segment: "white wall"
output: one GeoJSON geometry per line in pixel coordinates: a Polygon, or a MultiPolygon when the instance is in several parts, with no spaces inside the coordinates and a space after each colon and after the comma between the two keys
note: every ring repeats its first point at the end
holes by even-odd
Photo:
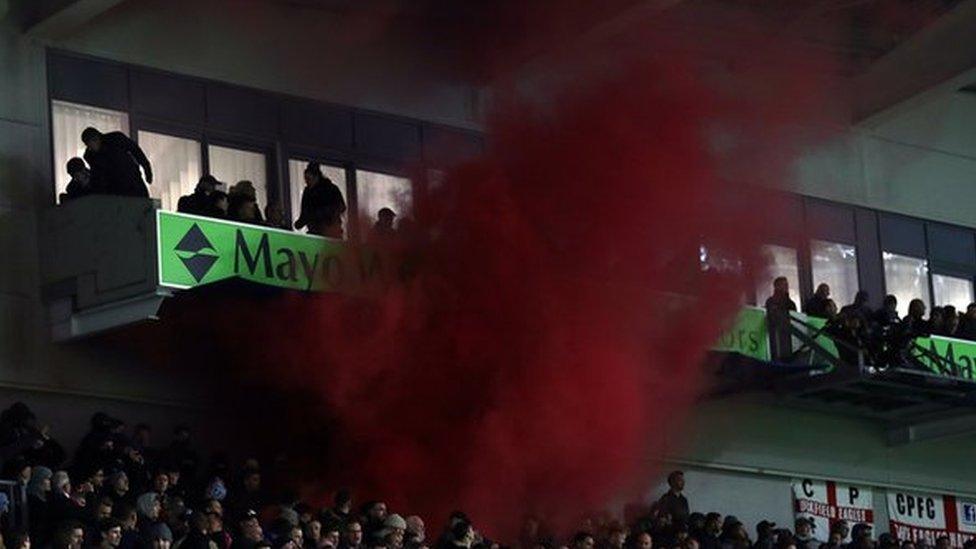
{"type": "Polygon", "coordinates": [[[976,94],[956,92],[903,113],[874,127],[854,127],[846,131],[837,131],[797,162],[796,180],[787,182],[788,187],[802,194],[972,227],[976,227],[976,130],[976,94]]]}

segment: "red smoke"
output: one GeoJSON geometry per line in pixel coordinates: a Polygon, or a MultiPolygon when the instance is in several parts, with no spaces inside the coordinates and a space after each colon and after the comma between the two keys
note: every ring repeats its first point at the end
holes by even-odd
{"type": "MultiPolygon", "coordinates": [[[[420,243],[408,253],[411,276],[370,300],[321,296],[290,348],[299,351],[284,377],[320,394],[339,422],[332,453],[315,456],[335,486],[349,484],[359,495],[381,497],[398,509],[420,513],[438,525],[453,508],[465,509],[486,532],[510,537],[526,512],[544,516],[564,530],[579,513],[643,494],[652,479],[651,460],[661,456],[663,436],[679,426],[700,386],[701,361],[737,307],[742,280],[704,277],[698,266],[698,249],[703,241],[729,255],[748,258],[758,242],[757,226],[775,215],[745,181],[728,181],[732,163],[713,134],[719,126],[743,156],[783,129],[779,106],[717,92],[686,61],[645,62],[536,101],[508,101],[491,121],[486,154],[448,174],[445,182],[434,189],[418,187],[414,201],[420,243]]],[[[754,176],[783,175],[786,156],[768,148],[754,176]]],[[[292,305],[307,312],[304,296],[292,305]]]]}

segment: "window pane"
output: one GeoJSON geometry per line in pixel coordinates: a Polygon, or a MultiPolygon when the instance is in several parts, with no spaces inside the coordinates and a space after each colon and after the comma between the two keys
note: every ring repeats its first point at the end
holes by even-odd
{"type": "MultiPolygon", "coordinates": [[[[289,186],[290,202],[293,221],[297,218],[300,212],[301,196],[305,186],[304,179],[304,171],[308,163],[306,160],[290,159],[288,163],[289,175],[289,186]]],[[[330,165],[320,162],[322,171],[326,177],[330,179],[339,189],[345,201],[348,205],[348,198],[346,176],[345,168],[330,165]]]]}
{"type": "Polygon", "coordinates": [[[759,271],[759,277],[756,282],[756,288],[757,304],[762,306],[772,294],[773,282],[776,278],[783,276],[787,278],[789,285],[789,296],[799,306],[799,272],[797,254],[795,249],[783,246],[773,245],[763,245],[760,250],[760,255],[763,261],[763,266],[759,271]]]}
{"type": "Polygon", "coordinates": [[[146,131],[138,131],[138,142],[153,166],[154,182],[148,186],[150,197],[161,200],[162,210],[175,211],[180,196],[191,194],[201,176],[201,146],[198,141],[164,135],[146,131]]]}
{"type": "Polygon", "coordinates": [[[249,180],[254,184],[258,205],[263,213],[267,200],[267,160],[265,154],[211,145],[208,147],[210,173],[220,181],[226,183],[227,189],[242,180],[249,180]]]}
{"type": "Polygon", "coordinates": [[[811,245],[811,261],[814,290],[822,283],[827,283],[831,291],[831,297],[839,308],[852,303],[855,295],[858,290],[858,284],[856,250],[854,246],[818,240],[812,240],[811,245]]]}
{"type": "Polygon", "coordinates": [[[974,301],[974,291],[972,279],[937,274],[933,274],[933,287],[935,302],[936,306],[954,305],[958,311],[965,311],[969,304],[974,301]]]}
{"type": "Polygon", "coordinates": [[[922,299],[928,308],[930,304],[928,281],[928,266],[926,260],[892,253],[884,252],[883,257],[886,289],[888,294],[892,294],[897,298],[898,304],[897,308],[900,316],[906,316],[910,301],[917,298],[922,299]]]}
{"type": "Polygon", "coordinates": [[[125,113],[59,101],[52,101],[52,135],[54,154],[54,166],[56,189],[56,195],[60,201],[60,194],[64,192],[70,178],[65,169],[66,162],[73,157],[83,157],[85,147],[81,140],[81,132],[90,125],[104,133],[120,131],[128,135],[129,129],[128,115],[125,113]]]}
{"type": "Polygon", "coordinates": [[[725,274],[741,274],[743,266],[741,259],[728,254],[717,248],[701,244],[699,247],[700,270],[704,272],[711,272],[725,274]]]}
{"type": "Polygon", "coordinates": [[[398,220],[411,215],[412,209],[412,186],[409,179],[385,174],[361,170],[357,170],[357,194],[359,214],[361,219],[360,228],[368,232],[376,221],[379,210],[385,207],[391,208],[396,214],[398,220]]]}

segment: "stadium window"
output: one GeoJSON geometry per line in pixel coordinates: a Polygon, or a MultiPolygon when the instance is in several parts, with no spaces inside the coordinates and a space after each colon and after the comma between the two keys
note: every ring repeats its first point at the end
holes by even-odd
{"type": "Polygon", "coordinates": [[[929,307],[931,303],[928,282],[928,262],[923,259],[887,252],[883,252],[883,261],[886,292],[895,296],[898,301],[898,311],[901,316],[906,315],[910,301],[914,299],[921,299],[929,307]]]}
{"type": "Polygon", "coordinates": [[[391,175],[363,170],[356,170],[356,181],[358,212],[361,220],[360,227],[366,228],[371,226],[375,223],[379,210],[385,207],[391,208],[396,214],[398,221],[412,215],[412,185],[410,179],[391,175]]]}
{"type": "Polygon", "coordinates": [[[743,267],[741,259],[732,256],[716,248],[701,244],[699,247],[699,258],[701,271],[706,272],[712,272],[726,274],[741,274],[743,267]]]}
{"type": "MultiPolygon", "coordinates": [[[[289,182],[289,196],[292,219],[297,219],[300,213],[301,207],[301,199],[302,193],[305,187],[304,176],[304,171],[308,163],[308,160],[295,159],[293,158],[288,160],[289,182]]],[[[349,201],[346,177],[346,172],[344,168],[327,164],[321,161],[321,169],[324,175],[332,181],[340,190],[344,199],[348,205],[349,201]]]]}
{"type": "Polygon", "coordinates": [[[831,290],[831,297],[839,307],[852,303],[859,288],[858,283],[856,248],[851,245],[818,240],[811,240],[811,258],[812,280],[814,289],[822,283],[827,283],[831,290]]]}
{"type": "Polygon", "coordinates": [[[201,175],[201,142],[194,140],[170,136],[147,131],[138,131],[138,142],[153,166],[154,180],[149,187],[150,197],[160,200],[162,209],[175,212],[180,195],[192,194],[201,175]]]}
{"type": "Polygon", "coordinates": [[[940,274],[933,274],[932,278],[933,284],[934,302],[936,306],[941,306],[950,305],[955,306],[957,310],[965,311],[968,305],[974,301],[974,288],[972,279],[940,274]]]}
{"type": "Polygon", "coordinates": [[[220,146],[210,145],[208,151],[210,173],[220,181],[226,183],[228,189],[241,180],[247,180],[252,182],[256,191],[258,206],[263,211],[267,201],[267,158],[265,154],[220,146]]]}
{"type": "Polygon", "coordinates": [[[67,102],[54,100],[51,109],[52,134],[56,200],[65,190],[70,178],[65,169],[67,161],[73,157],[83,157],[85,146],[81,139],[81,132],[88,127],[93,127],[104,133],[119,131],[129,135],[129,118],[127,113],[67,102]]]}
{"type": "Polygon", "coordinates": [[[760,248],[760,257],[763,262],[758,272],[759,276],[756,282],[756,294],[757,304],[761,306],[772,295],[773,281],[777,278],[782,276],[787,278],[789,285],[789,296],[800,308],[799,291],[799,272],[797,251],[791,247],[776,245],[765,245],[760,248]]]}

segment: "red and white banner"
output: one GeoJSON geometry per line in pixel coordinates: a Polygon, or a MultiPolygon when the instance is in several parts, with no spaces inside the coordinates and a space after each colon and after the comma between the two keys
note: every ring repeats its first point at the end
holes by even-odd
{"type": "Polygon", "coordinates": [[[913,492],[889,490],[887,496],[890,531],[901,540],[922,541],[934,546],[936,539],[947,535],[953,547],[961,547],[969,539],[976,537],[976,500],[959,499],[953,496],[945,496],[913,492]]]}
{"type": "Polygon", "coordinates": [[[812,518],[815,526],[814,537],[825,541],[829,536],[831,525],[842,520],[850,524],[865,523],[873,526],[874,521],[873,510],[873,495],[870,487],[841,484],[830,481],[807,479],[794,479],[792,483],[794,496],[794,508],[796,518],[812,518]]]}

